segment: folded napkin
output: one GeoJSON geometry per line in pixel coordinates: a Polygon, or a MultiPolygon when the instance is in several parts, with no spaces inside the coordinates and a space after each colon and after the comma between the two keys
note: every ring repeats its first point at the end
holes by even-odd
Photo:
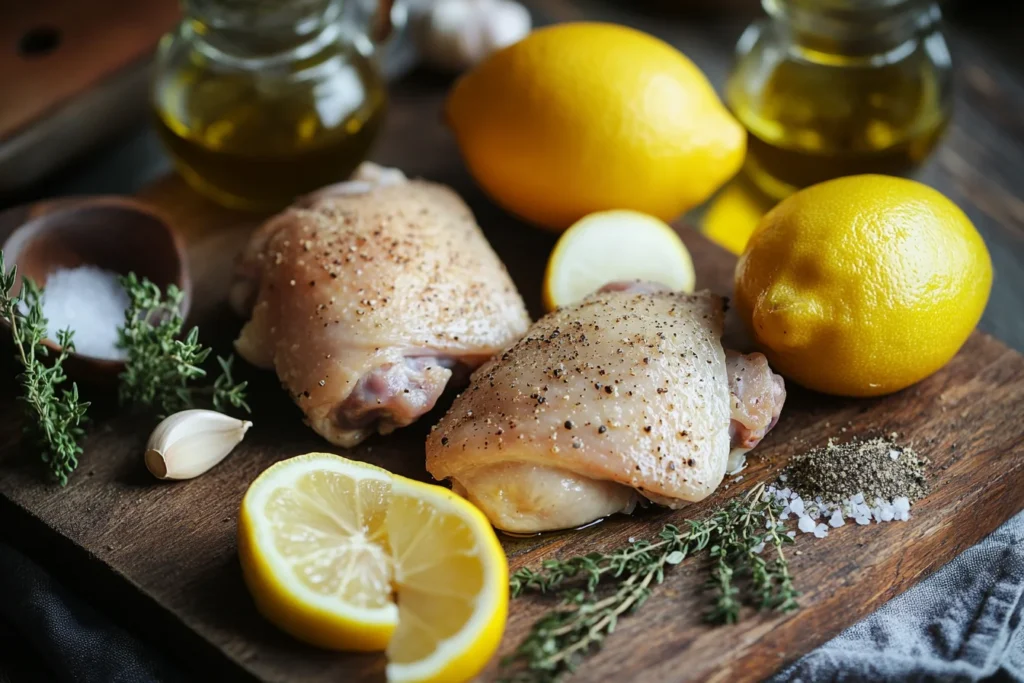
{"type": "Polygon", "coordinates": [[[970,548],[931,577],[884,605],[881,609],[773,677],[771,682],[845,681],[871,682],[906,681],[978,681],[992,676],[1000,680],[1024,681],[1024,599],[1024,512],[1021,512],[976,546],[970,548]]]}
{"type": "Polygon", "coordinates": [[[0,682],[55,681],[81,683],[175,683],[188,680],[159,654],[117,627],[54,581],[43,569],[7,544],[0,543],[0,682]]]}

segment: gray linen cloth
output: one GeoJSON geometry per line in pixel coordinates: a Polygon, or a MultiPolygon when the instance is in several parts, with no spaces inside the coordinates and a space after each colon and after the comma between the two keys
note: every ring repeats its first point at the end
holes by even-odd
{"type": "Polygon", "coordinates": [[[881,609],[773,677],[772,683],[787,681],[807,683],[821,681],[978,681],[992,676],[999,680],[1024,681],[1024,629],[1021,625],[1024,608],[1024,512],[1019,513],[979,544],[971,547],[932,576],[884,605],[881,609]]]}

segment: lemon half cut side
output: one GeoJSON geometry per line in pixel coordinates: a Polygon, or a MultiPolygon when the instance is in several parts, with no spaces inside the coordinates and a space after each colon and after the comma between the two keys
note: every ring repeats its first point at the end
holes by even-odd
{"type": "Polygon", "coordinates": [[[650,215],[628,210],[612,210],[591,214],[574,223],[559,239],[549,258],[543,285],[544,306],[550,311],[576,302],[610,282],[640,280],[658,283],[677,291],[692,292],[695,284],[695,273],[691,256],[678,234],[668,224],[650,215]]]}
{"type": "Polygon", "coordinates": [[[507,559],[487,518],[469,502],[439,486],[412,481],[376,467],[329,454],[313,453],[277,463],[258,477],[244,497],[239,520],[239,553],[245,580],[260,612],[270,621],[300,640],[328,649],[386,651],[388,681],[468,681],[480,672],[496,651],[506,624],[508,597],[507,559]]]}

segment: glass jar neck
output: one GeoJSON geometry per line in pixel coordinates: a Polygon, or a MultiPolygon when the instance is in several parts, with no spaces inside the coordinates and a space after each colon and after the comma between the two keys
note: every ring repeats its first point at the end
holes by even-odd
{"type": "Polygon", "coordinates": [[[187,28],[210,48],[224,55],[241,59],[267,57],[291,52],[313,50],[326,34],[338,26],[342,11],[342,0],[183,0],[187,28]]]}
{"type": "Polygon", "coordinates": [[[942,17],[938,5],[932,0],[762,0],[762,6],[773,19],[788,30],[793,43],[798,47],[823,56],[860,57],[882,57],[932,29],[942,17]]]}

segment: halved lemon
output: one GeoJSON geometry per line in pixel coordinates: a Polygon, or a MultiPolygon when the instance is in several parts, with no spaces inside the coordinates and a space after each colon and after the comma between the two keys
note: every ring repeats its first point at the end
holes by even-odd
{"type": "Polygon", "coordinates": [[[467,681],[480,672],[496,650],[504,630],[508,599],[507,559],[486,517],[467,501],[440,487],[408,480],[371,465],[328,454],[313,453],[281,462],[268,469],[251,485],[242,502],[239,523],[239,553],[245,580],[262,615],[295,637],[318,646],[342,650],[388,650],[387,676],[390,681],[467,681]]]}
{"type": "Polygon", "coordinates": [[[548,260],[543,287],[544,306],[549,310],[572,304],[611,282],[635,280],[653,281],[679,291],[692,292],[696,280],[691,256],[679,236],[668,224],[650,215],[630,210],[611,210],[591,214],[574,223],[559,239],[548,260]]]}

